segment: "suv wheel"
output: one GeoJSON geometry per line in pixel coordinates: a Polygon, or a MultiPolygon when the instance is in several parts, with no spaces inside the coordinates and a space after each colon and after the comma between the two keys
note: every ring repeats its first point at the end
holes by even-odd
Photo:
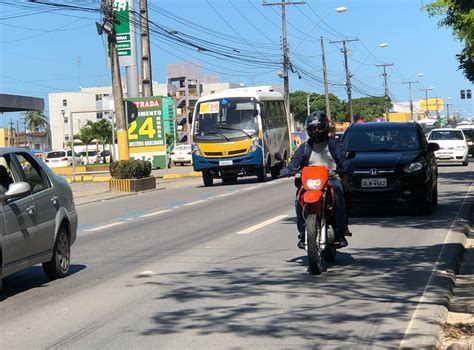
{"type": "Polygon", "coordinates": [[[69,270],[70,264],[70,242],[66,230],[63,225],[59,230],[53,252],[53,257],[49,262],[43,263],[43,269],[46,275],[51,279],[62,278],[66,276],[69,270]]]}

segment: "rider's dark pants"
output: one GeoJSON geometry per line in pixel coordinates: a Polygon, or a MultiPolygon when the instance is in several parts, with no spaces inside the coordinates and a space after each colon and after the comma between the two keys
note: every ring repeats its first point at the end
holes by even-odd
{"type": "MultiPolygon", "coordinates": [[[[340,238],[344,237],[344,235],[347,229],[347,218],[346,207],[344,197],[344,192],[343,187],[341,181],[334,179],[329,179],[329,185],[333,187],[335,195],[334,221],[333,225],[335,232],[336,237],[340,238]]],[[[295,202],[295,208],[297,220],[297,225],[298,231],[304,238],[305,227],[302,210],[302,208],[297,198],[295,202]]]]}

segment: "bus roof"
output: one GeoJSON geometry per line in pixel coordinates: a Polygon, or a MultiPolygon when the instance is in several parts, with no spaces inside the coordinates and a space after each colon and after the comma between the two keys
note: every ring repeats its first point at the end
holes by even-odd
{"type": "Polygon", "coordinates": [[[250,87],[230,89],[225,90],[221,92],[200,97],[198,102],[227,98],[251,97],[255,98],[259,100],[283,100],[283,96],[280,92],[274,91],[271,86],[260,86],[256,87],[250,87]]]}

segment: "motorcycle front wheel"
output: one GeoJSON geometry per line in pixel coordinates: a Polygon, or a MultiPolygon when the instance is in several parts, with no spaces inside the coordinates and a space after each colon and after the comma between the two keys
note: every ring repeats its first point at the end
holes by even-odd
{"type": "Polygon", "coordinates": [[[309,214],[306,221],[307,239],[308,258],[309,268],[309,273],[313,275],[317,275],[321,274],[324,270],[324,264],[323,251],[320,249],[319,240],[321,232],[319,219],[316,214],[309,214]]]}

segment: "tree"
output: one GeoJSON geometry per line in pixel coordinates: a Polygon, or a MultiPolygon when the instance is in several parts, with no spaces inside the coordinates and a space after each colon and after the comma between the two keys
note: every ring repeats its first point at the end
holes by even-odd
{"type": "MultiPolygon", "coordinates": [[[[90,125],[86,124],[85,126],[80,129],[79,133],[74,136],[74,139],[79,139],[86,147],[86,163],[88,164],[88,144],[94,140],[94,135],[92,127],[90,125]]],[[[74,144],[74,140],[72,140],[72,144],[74,144]]],[[[73,146],[72,149],[74,148],[73,146]]]]}
{"type": "Polygon", "coordinates": [[[459,62],[459,69],[463,70],[465,77],[472,82],[474,82],[474,0],[436,0],[422,7],[422,8],[427,11],[430,17],[443,17],[438,23],[438,27],[448,27],[452,28],[455,37],[461,41],[464,45],[464,49],[456,56],[459,62]]]}
{"type": "Polygon", "coordinates": [[[49,123],[48,119],[43,113],[43,111],[28,111],[24,113],[23,114],[25,120],[25,124],[30,132],[37,132],[41,130],[47,131],[49,127],[49,123]]]}
{"type": "Polygon", "coordinates": [[[90,121],[92,120],[87,121],[86,126],[90,127],[92,131],[93,137],[96,141],[96,146],[97,154],[99,154],[99,143],[101,143],[103,150],[105,144],[110,144],[112,140],[112,125],[107,119],[102,119],[96,122],[90,121]]]}
{"type": "Polygon", "coordinates": [[[384,96],[378,97],[370,96],[372,97],[365,97],[353,99],[353,112],[355,120],[362,119],[367,121],[371,121],[379,117],[383,117],[385,112],[385,108],[386,104],[384,96]]]}
{"type": "MultiPolygon", "coordinates": [[[[290,94],[290,109],[294,116],[294,120],[304,123],[305,120],[308,114],[307,105],[307,97],[309,92],[310,102],[310,110],[315,111],[319,110],[324,111],[326,110],[325,95],[313,92],[300,91],[296,91],[290,94]]],[[[345,102],[341,101],[338,97],[332,94],[329,94],[331,114],[332,119],[335,121],[345,120],[345,113],[347,109],[345,102]]]]}

